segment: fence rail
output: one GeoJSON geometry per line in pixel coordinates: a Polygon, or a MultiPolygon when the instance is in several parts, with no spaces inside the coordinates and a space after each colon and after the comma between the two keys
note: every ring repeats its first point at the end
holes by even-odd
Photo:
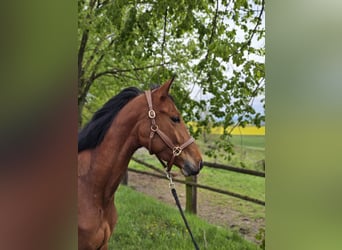
{"type": "MultiPolygon", "coordinates": [[[[176,178],[171,179],[175,182],[176,182],[200,188],[205,189],[219,193],[229,195],[243,200],[252,202],[256,204],[263,205],[265,205],[265,202],[260,200],[243,195],[236,193],[230,191],[224,190],[219,189],[204,185],[189,181],[180,180],[176,178]]],[[[158,174],[144,171],[130,168],[128,168],[129,171],[152,176],[163,179],[167,179],[165,175],[158,174]]]]}
{"type": "MultiPolygon", "coordinates": [[[[265,201],[264,201],[244,195],[233,192],[228,190],[224,190],[220,189],[197,183],[196,181],[197,179],[192,177],[188,177],[185,181],[176,178],[172,178],[174,182],[182,183],[186,185],[186,210],[196,214],[197,206],[197,188],[200,188],[227,195],[237,198],[260,205],[265,206],[265,201]]],[[[153,170],[159,173],[148,172],[136,169],[128,168],[129,171],[137,173],[151,176],[163,179],[167,179],[165,173],[161,170],[151,164],[147,163],[142,160],[133,157],[132,160],[153,170]]],[[[221,169],[231,171],[238,172],[242,174],[247,174],[261,177],[265,177],[265,173],[256,171],[238,168],[214,163],[204,162],[204,165],[209,167],[221,169]]]]}
{"type": "Polygon", "coordinates": [[[263,172],[252,170],[247,169],[239,168],[236,167],[219,164],[215,163],[205,162],[203,164],[208,167],[220,169],[236,172],[250,175],[262,177],[265,177],[265,172],[263,172]]]}

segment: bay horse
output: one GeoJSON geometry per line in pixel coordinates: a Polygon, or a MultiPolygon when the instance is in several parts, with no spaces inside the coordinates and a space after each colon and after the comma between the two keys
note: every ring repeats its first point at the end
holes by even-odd
{"type": "Polygon", "coordinates": [[[158,88],[143,92],[133,87],[127,88],[111,99],[100,109],[96,112],[88,124],[79,132],[78,141],[78,250],[108,250],[108,241],[112,233],[117,220],[117,213],[114,202],[115,193],[126,170],[131,157],[136,150],[141,147],[147,148],[151,154],[155,154],[160,160],[168,162],[166,171],[170,171],[173,164],[179,167],[184,176],[197,175],[203,166],[201,154],[198,147],[189,133],[169,93],[173,78],[158,88]]]}

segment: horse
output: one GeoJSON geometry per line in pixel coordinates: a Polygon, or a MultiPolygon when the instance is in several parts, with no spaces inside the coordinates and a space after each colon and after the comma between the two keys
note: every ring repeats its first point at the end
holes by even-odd
{"type": "Polygon", "coordinates": [[[127,170],[129,161],[136,150],[141,147],[147,148],[151,154],[155,154],[160,160],[167,163],[168,174],[173,164],[179,167],[184,176],[197,175],[203,166],[202,157],[199,149],[190,135],[169,91],[175,77],[156,88],[144,92],[134,87],[127,88],[111,99],[100,109],[95,113],[89,123],[79,132],[78,139],[78,250],[107,250],[109,239],[113,232],[118,217],[114,202],[115,194],[123,176],[127,170]]]}

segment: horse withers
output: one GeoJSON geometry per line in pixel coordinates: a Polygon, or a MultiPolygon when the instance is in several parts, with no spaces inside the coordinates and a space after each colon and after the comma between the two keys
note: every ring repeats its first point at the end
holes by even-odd
{"type": "Polygon", "coordinates": [[[78,141],[78,250],[104,250],[108,249],[108,241],[112,233],[117,220],[117,214],[114,203],[114,196],[122,178],[127,170],[128,164],[134,152],[141,147],[147,148],[151,154],[155,154],[160,160],[168,162],[166,168],[169,172],[173,164],[179,167],[184,176],[197,175],[202,167],[202,157],[199,149],[190,135],[169,93],[173,78],[154,90],[144,92],[132,87],[124,90],[112,98],[100,109],[94,115],[90,122],[80,131],[78,141]]]}

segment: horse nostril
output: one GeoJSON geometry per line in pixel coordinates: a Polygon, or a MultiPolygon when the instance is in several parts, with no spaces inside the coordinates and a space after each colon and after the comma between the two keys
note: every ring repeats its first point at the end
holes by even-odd
{"type": "Polygon", "coordinates": [[[203,163],[202,159],[199,163],[199,169],[201,170],[203,167],[203,163]]]}

